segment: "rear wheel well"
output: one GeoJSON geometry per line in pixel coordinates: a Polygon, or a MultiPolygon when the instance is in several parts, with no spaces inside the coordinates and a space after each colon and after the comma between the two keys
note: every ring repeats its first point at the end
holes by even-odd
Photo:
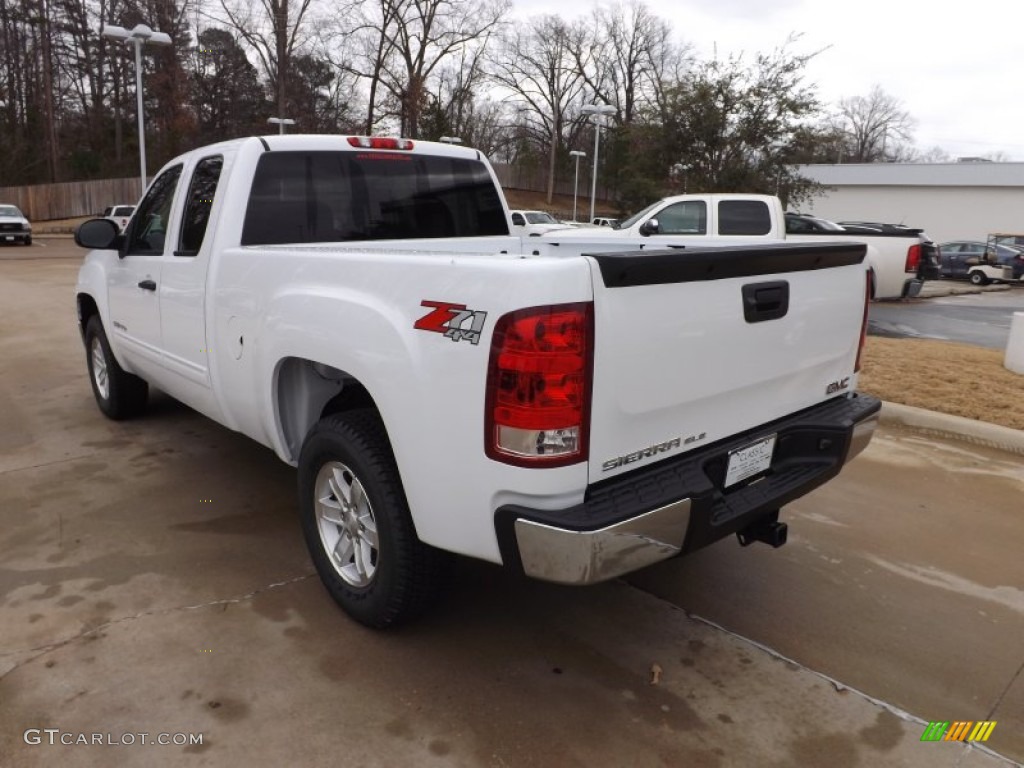
{"type": "Polygon", "coordinates": [[[358,408],[371,408],[379,413],[377,406],[369,392],[360,381],[346,372],[328,365],[302,358],[287,358],[278,366],[277,383],[275,397],[279,423],[290,460],[297,461],[307,435],[320,420],[327,416],[358,408]]]}

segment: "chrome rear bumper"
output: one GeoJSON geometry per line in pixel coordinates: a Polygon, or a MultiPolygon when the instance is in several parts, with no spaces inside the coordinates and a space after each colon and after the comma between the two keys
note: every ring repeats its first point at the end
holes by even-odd
{"type": "Polygon", "coordinates": [[[633,518],[593,531],[575,531],[562,529],[529,520],[518,519],[515,528],[523,569],[526,575],[542,580],[570,584],[590,584],[610,579],[680,554],[688,525],[691,505],[690,499],[683,499],[633,518]]]}
{"type": "Polygon", "coordinates": [[[768,519],[777,520],[780,508],[833,478],[844,465],[866,448],[877,426],[881,402],[871,396],[859,395],[832,400],[718,443],[658,462],[591,487],[582,503],[567,509],[548,511],[508,505],[497,510],[495,521],[503,561],[533,578],[565,584],[590,584],[611,579],[672,557],[703,547],[731,534],[754,530],[768,519]],[[770,432],[778,435],[770,469],[765,474],[724,488],[728,452],[770,432]]]}

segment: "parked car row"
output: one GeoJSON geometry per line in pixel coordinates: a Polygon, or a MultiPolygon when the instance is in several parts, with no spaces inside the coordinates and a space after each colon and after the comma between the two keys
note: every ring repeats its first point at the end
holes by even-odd
{"type": "Polygon", "coordinates": [[[511,210],[510,214],[515,233],[520,235],[537,236],[560,229],[571,228],[588,228],[599,227],[616,228],[620,220],[601,216],[596,217],[590,222],[579,222],[560,219],[545,211],[533,210],[511,210]]]}
{"type": "Polygon", "coordinates": [[[995,281],[1019,281],[1024,279],[1024,246],[1017,246],[1000,243],[969,240],[959,240],[939,244],[941,273],[942,277],[957,279],[967,279],[975,285],[982,285],[995,281]]]}

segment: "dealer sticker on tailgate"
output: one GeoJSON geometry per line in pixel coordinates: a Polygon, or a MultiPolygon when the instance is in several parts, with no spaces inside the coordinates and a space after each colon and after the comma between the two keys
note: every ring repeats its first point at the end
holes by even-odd
{"type": "Polygon", "coordinates": [[[772,434],[748,445],[730,452],[728,462],[724,485],[727,488],[743,480],[766,470],[770,467],[776,436],[772,434]]]}

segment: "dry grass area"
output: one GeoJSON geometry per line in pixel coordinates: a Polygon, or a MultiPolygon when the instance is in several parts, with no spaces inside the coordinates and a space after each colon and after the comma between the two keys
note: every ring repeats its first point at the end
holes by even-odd
{"type": "Polygon", "coordinates": [[[951,342],[913,339],[894,339],[870,336],[867,341],[859,384],[861,390],[889,401],[1024,430],[1024,376],[1012,373],[1003,366],[1004,352],[951,342]]]}
{"type": "MultiPolygon", "coordinates": [[[[554,195],[551,205],[547,203],[546,193],[524,190],[503,188],[507,202],[511,209],[548,211],[556,215],[570,217],[573,209],[573,197],[568,195],[554,195]]],[[[577,201],[577,210],[579,221],[588,220],[590,207],[589,189],[585,195],[582,186],[577,201]]],[[[606,202],[599,200],[595,206],[595,215],[601,216],[618,217],[616,209],[606,202]]]]}

